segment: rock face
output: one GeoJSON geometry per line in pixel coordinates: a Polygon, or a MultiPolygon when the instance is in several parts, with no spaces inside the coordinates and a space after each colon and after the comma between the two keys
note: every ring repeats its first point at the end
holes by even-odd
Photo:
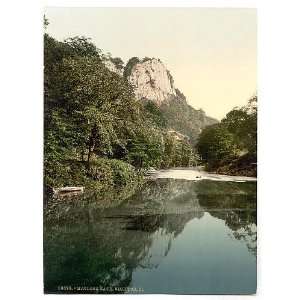
{"type": "Polygon", "coordinates": [[[199,134],[203,128],[218,122],[217,120],[207,116],[203,110],[197,110],[188,104],[184,95],[180,90],[175,87],[173,78],[169,71],[159,58],[148,58],[140,59],[137,57],[131,57],[124,68],[114,64],[112,60],[105,63],[110,70],[120,75],[123,75],[133,87],[137,99],[145,103],[151,101],[156,104],[166,120],[166,126],[169,131],[174,133],[176,139],[187,140],[194,144],[196,143],[199,134]]]}
{"type": "Polygon", "coordinates": [[[153,101],[159,106],[166,100],[170,98],[170,96],[177,96],[176,91],[174,85],[173,79],[170,73],[166,68],[162,62],[158,59],[153,58],[136,64],[132,68],[131,73],[128,77],[128,80],[132,85],[134,87],[136,96],[138,100],[147,99],[153,101]]]}

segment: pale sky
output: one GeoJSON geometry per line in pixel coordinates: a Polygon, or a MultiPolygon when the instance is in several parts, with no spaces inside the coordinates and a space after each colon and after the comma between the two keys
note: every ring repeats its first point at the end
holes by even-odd
{"type": "Polygon", "coordinates": [[[247,101],[257,90],[256,77],[256,57],[257,53],[256,32],[256,9],[234,8],[46,8],[45,14],[50,23],[47,29],[49,34],[59,40],[78,35],[83,35],[92,39],[96,46],[103,50],[121,58],[126,63],[128,59],[134,56],[141,57],[153,57],[160,58],[172,74],[176,86],[186,95],[188,103],[197,109],[202,108],[210,116],[221,119],[234,107],[244,105],[247,101]]]}

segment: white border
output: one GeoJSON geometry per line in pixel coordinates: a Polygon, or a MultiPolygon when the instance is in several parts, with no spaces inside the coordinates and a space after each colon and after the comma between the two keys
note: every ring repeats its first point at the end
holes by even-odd
{"type": "Polygon", "coordinates": [[[186,1],[180,0],[122,0],[88,0],[84,1],[76,0],[47,0],[45,6],[53,6],[62,7],[66,6],[75,7],[98,7],[96,6],[105,7],[170,7],[168,6],[177,7],[230,7],[228,8],[237,7],[256,7],[257,1],[255,0],[184,0],[186,1]]]}
{"type": "MultiPolygon", "coordinates": [[[[42,293],[42,202],[41,198],[42,186],[42,104],[41,100],[42,82],[42,16],[43,6],[166,6],[241,7],[258,7],[258,19],[259,117],[259,195],[258,199],[259,231],[259,261],[258,292],[256,299],[295,299],[298,293],[299,241],[299,169],[299,104],[300,100],[299,87],[300,54],[299,35],[300,22],[298,1],[245,1],[156,1],[50,1],[38,2],[33,0],[21,1],[12,1],[3,2],[0,13],[1,48],[1,104],[0,117],[1,145],[0,149],[1,165],[1,286],[0,294],[2,299],[40,299],[45,297],[42,293]]],[[[202,299],[246,299],[254,296],[201,296],[202,299]]],[[[167,296],[155,295],[155,298],[172,298],[179,299],[199,296],[167,296]]],[[[138,297],[153,299],[152,294],[138,297]]],[[[107,296],[114,299],[131,296],[107,296]]],[[[89,296],[77,295],[80,300],[89,296]]]]}

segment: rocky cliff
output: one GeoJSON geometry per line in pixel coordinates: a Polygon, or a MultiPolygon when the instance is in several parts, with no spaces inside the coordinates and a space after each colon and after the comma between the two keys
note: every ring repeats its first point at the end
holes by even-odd
{"type": "Polygon", "coordinates": [[[141,100],[146,99],[150,100],[154,102],[159,106],[165,101],[172,97],[176,97],[176,91],[174,85],[173,79],[170,73],[166,68],[162,62],[158,59],[152,58],[154,59],[147,59],[143,61],[137,63],[132,67],[130,75],[127,78],[134,88],[137,99],[141,100]]]}
{"type": "MultiPolygon", "coordinates": [[[[146,102],[149,100],[156,104],[165,117],[167,122],[167,126],[169,130],[174,130],[189,137],[193,144],[203,128],[218,122],[217,120],[207,116],[203,110],[196,110],[188,104],[186,98],[182,92],[175,87],[174,80],[171,74],[161,60],[156,58],[148,58],[140,59],[136,57],[132,57],[127,63],[123,70],[117,69],[119,76],[123,71],[123,75],[133,87],[137,99],[146,102]]],[[[113,65],[106,66],[111,70],[116,72],[113,65]]]]}

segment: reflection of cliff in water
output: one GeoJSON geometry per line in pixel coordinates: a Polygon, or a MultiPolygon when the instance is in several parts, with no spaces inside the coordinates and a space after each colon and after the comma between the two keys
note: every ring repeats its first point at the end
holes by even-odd
{"type": "Polygon", "coordinates": [[[201,181],[195,182],[191,181],[168,179],[161,179],[154,181],[150,181],[136,191],[134,195],[123,193],[120,197],[105,195],[84,195],[63,199],[56,198],[49,201],[45,211],[45,234],[44,238],[45,260],[45,291],[50,292],[57,292],[57,286],[80,286],[125,287],[130,286],[133,271],[137,268],[157,268],[161,262],[168,254],[172,247],[173,242],[183,231],[187,223],[194,218],[200,218],[204,215],[204,211],[208,211],[212,216],[224,220],[226,225],[232,230],[233,237],[246,243],[248,248],[252,253],[256,254],[256,185],[252,183],[244,183],[201,181]]]}

